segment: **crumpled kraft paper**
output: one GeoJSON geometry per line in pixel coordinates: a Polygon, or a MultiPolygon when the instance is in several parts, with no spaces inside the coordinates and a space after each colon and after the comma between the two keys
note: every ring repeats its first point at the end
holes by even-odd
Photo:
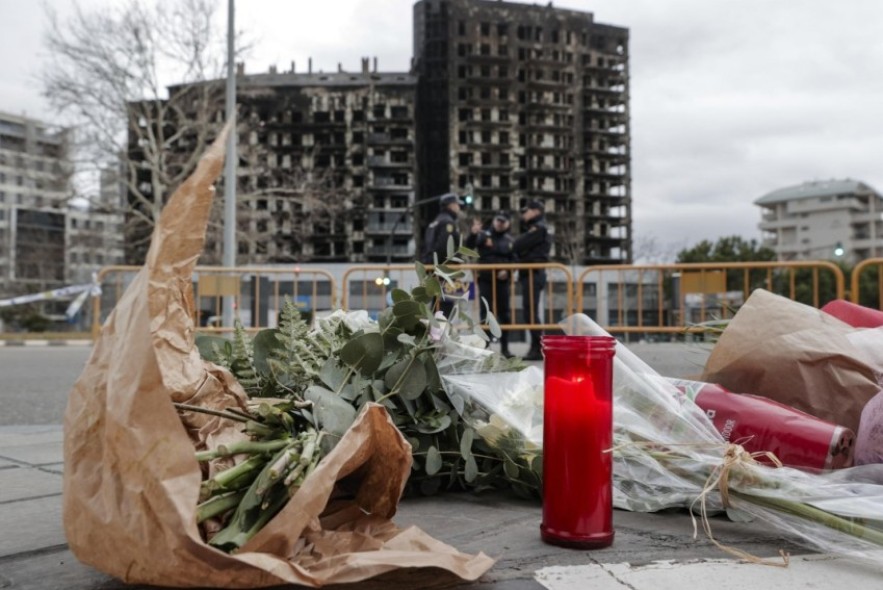
{"type": "Polygon", "coordinates": [[[81,561],[129,583],[185,587],[255,588],[291,583],[313,586],[356,581],[401,568],[440,568],[472,581],[490,568],[494,561],[482,553],[475,556],[462,554],[413,527],[401,531],[391,521],[412,463],[410,448],[381,406],[368,407],[280,513],[238,553],[230,556],[203,543],[195,518],[201,476],[193,445],[241,436],[235,426],[215,417],[191,412],[180,417],[172,401],[217,408],[243,405],[246,394],[228,371],[202,360],[194,346],[191,273],[201,252],[216,179],[223,165],[224,133],[200,160],[197,170],[171,197],[155,230],[146,263],[104,325],[86,367],[71,392],[65,416],[64,527],[71,550],[81,561]],[[345,478],[346,496],[335,483],[345,478]]]}
{"type": "Polygon", "coordinates": [[[875,360],[869,356],[867,347],[860,346],[855,338],[856,329],[817,309],[759,289],[754,291],[727,326],[709,356],[701,380],[722,385],[733,391],[761,395],[857,432],[862,411],[866,403],[880,391],[875,360]]]}

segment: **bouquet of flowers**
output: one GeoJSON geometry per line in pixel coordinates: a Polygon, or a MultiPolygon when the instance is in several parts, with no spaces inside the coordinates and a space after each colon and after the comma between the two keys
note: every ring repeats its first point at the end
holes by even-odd
{"type": "MultiPolygon", "coordinates": [[[[613,480],[614,506],[622,509],[649,512],[672,508],[688,508],[699,514],[702,526],[712,542],[741,558],[771,564],[788,563],[764,561],[719,543],[714,539],[708,514],[723,511],[733,519],[754,521],[758,526],[772,527],[792,535],[814,549],[883,562],[883,463],[819,473],[784,467],[766,453],[748,453],[739,445],[726,442],[703,410],[669,380],[661,376],[619,343],[614,361],[614,460],[613,480]]],[[[448,379],[455,394],[483,406],[489,418],[472,423],[494,448],[504,441],[506,448],[520,448],[520,458],[532,466],[542,450],[541,374],[522,372],[507,394],[489,395],[481,377],[448,379]]],[[[578,335],[608,335],[586,315],[578,314],[560,324],[567,333],[578,335]]]]}

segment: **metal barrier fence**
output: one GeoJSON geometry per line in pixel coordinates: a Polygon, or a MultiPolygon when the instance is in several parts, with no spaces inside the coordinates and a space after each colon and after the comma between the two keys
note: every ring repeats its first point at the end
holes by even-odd
{"type": "MultiPolygon", "coordinates": [[[[482,317],[482,296],[486,300],[493,314],[500,319],[497,294],[499,290],[505,290],[505,296],[510,303],[511,317],[510,322],[500,322],[501,329],[508,330],[541,329],[555,329],[560,320],[573,312],[573,275],[566,266],[555,263],[534,263],[530,264],[472,264],[450,265],[454,268],[465,271],[466,275],[459,284],[443,286],[447,294],[466,297],[467,305],[464,310],[476,321],[482,317]],[[546,283],[541,301],[542,311],[538,317],[523,317],[522,289],[533,289],[533,277],[539,277],[540,273],[545,273],[546,283]],[[488,273],[485,284],[489,286],[489,293],[478,293],[476,272],[488,273]]],[[[342,308],[347,309],[364,309],[375,315],[390,304],[389,297],[392,290],[396,288],[408,290],[418,285],[418,278],[413,264],[401,265],[380,265],[354,266],[344,273],[342,281],[342,308]]]]}
{"type": "MultiPolygon", "coordinates": [[[[504,330],[557,329],[558,321],[577,311],[585,312],[611,333],[682,333],[705,330],[697,324],[730,318],[755,288],[760,287],[814,307],[844,296],[844,274],[838,266],[825,260],[792,262],[706,263],[655,265],[610,265],[589,267],[574,280],[572,271],[562,264],[466,264],[455,267],[467,272],[461,284],[448,289],[458,294],[468,294],[466,306],[460,308],[476,320],[482,318],[481,297],[485,298],[504,330]],[[543,272],[547,278],[541,301],[541,318],[523,318],[523,287],[532,288],[533,280],[519,281],[517,276],[531,276],[543,272]],[[508,322],[503,321],[497,304],[504,299],[510,303],[511,315],[508,322]],[[483,272],[486,293],[480,293],[474,277],[483,272]],[[501,299],[496,296],[501,289],[506,293],[501,299]]],[[[338,282],[330,271],[319,269],[264,267],[197,267],[193,277],[195,322],[202,330],[219,331],[224,296],[234,296],[237,314],[245,327],[253,329],[275,326],[285,298],[291,298],[305,314],[336,309],[339,294],[343,309],[364,309],[374,316],[390,304],[390,292],[397,287],[408,291],[419,283],[414,264],[393,265],[355,265],[346,270],[338,282]]],[[[132,266],[103,267],[97,276],[102,288],[102,297],[93,299],[93,337],[140,267],[132,266]]],[[[883,258],[863,261],[853,271],[850,298],[857,303],[883,309],[883,258]],[[869,293],[873,293],[875,301],[868,303],[869,293]]]]}
{"type": "Polygon", "coordinates": [[[589,267],[577,279],[577,309],[591,316],[610,333],[680,333],[704,331],[706,322],[729,319],[755,288],[761,288],[818,308],[831,300],[844,297],[844,276],[839,266],[826,261],[693,263],[657,265],[610,265],[589,267]]]}
{"type": "MultiPolygon", "coordinates": [[[[311,315],[317,311],[335,309],[337,288],[333,276],[327,271],[316,269],[283,269],[272,267],[217,267],[197,266],[193,275],[194,323],[204,331],[225,331],[220,325],[224,297],[233,296],[235,315],[247,329],[254,330],[275,326],[286,297],[290,299],[303,314],[311,315]]],[[[137,266],[107,266],[98,271],[97,280],[102,289],[102,296],[93,298],[92,333],[94,339],[105,320],[141,267],[137,266]]]]}
{"type": "Polygon", "coordinates": [[[850,290],[850,300],[854,303],[877,309],[883,310],[883,258],[871,258],[862,261],[854,267],[851,273],[850,290]]]}

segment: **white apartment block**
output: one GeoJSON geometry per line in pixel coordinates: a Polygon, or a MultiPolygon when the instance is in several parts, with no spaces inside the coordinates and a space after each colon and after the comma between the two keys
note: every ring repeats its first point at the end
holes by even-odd
{"type": "Polygon", "coordinates": [[[753,202],[762,208],[762,219],[758,226],[763,233],[763,244],[775,251],[779,260],[841,260],[853,264],[867,258],[883,256],[883,196],[867,184],[860,181],[847,179],[843,180],[812,181],[772,191],[753,202]]]}
{"type": "Polygon", "coordinates": [[[71,205],[72,190],[70,181],[73,169],[69,154],[71,137],[71,130],[27,117],[0,113],[0,298],[27,294],[91,280],[91,274],[105,264],[119,263],[122,259],[121,214],[78,208],[71,205]]]}

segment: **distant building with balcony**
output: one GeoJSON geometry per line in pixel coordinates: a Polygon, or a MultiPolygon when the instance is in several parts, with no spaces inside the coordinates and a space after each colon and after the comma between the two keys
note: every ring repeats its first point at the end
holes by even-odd
{"type": "Polygon", "coordinates": [[[420,0],[413,7],[415,68],[419,78],[418,103],[418,144],[421,199],[471,185],[477,210],[488,213],[500,209],[516,212],[531,198],[543,201],[554,240],[553,257],[574,264],[630,263],[632,258],[632,219],[630,149],[628,29],[595,22],[592,13],[553,7],[551,3],[535,4],[482,0],[420,0]]]}
{"type": "MultiPolygon", "coordinates": [[[[595,22],[592,13],[531,4],[483,0],[420,0],[413,5],[414,53],[412,72],[380,72],[365,59],[359,72],[314,72],[310,64],[305,73],[271,67],[268,73],[246,74],[241,65],[238,74],[237,262],[251,264],[301,262],[403,262],[413,260],[423,229],[437,212],[436,204],[414,207],[444,193],[473,187],[474,210],[463,216],[489,218],[496,209],[516,213],[528,200],[542,200],[554,242],[553,258],[572,264],[618,264],[632,261],[632,222],[628,29],[595,22]]],[[[182,123],[206,114],[214,134],[224,120],[222,80],[171,87],[169,100],[179,100],[182,123]],[[208,101],[186,95],[211,88],[208,101]]],[[[139,163],[146,160],[137,129],[130,129],[131,186],[145,194],[150,215],[175,186],[139,163]]],[[[213,264],[221,261],[221,208],[212,217],[202,263],[213,264]]],[[[140,229],[128,225],[127,261],[141,263],[151,228],[142,222],[140,229]]],[[[186,132],[175,139],[172,156],[183,162],[203,144],[188,140],[186,132]]],[[[131,103],[147,113],[158,104],[131,103]]]]}
{"type": "MultiPolygon", "coordinates": [[[[69,157],[71,130],[32,118],[0,113],[0,299],[36,293],[73,284],[91,282],[92,274],[102,266],[122,262],[122,236],[120,212],[72,204],[71,178],[73,167],[69,157]]],[[[64,310],[67,301],[40,303],[40,312],[50,317],[64,310]]]]}
{"type": "MultiPolygon", "coordinates": [[[[410,213],[417,179],[415,152],[415,107],[416,79],[408,73],[378,73],[366,57],[359,72],[313,72],[311,65],[306,72],[279,71],[274,67],[262,74],[246,74],[241,64],[237,77],[238,134],[237,203],[237,263],[348,262],[413,261],[415,249],[413,219],[410,213]]],[[[222,257],[222,207],[216,207],[201,263],[219,263],[222,257]]],[[[136,186],[151,187],[151,169],[137,167],[136,186]]],[[[223,121],[223,100],[213,103],[215,133],[223,121]]],[[[129,157],[138,162],[140,147],[130,134],[129,157]]],[[[170,87],[170,101],[189,91],[190,85],[170,87]]],[[[139,262],[146,248],[146,241],[139,250],[126,253],[130,262],[139,262]]],[[[189,144],[175,146],[182,153],[193,148],[189,144]]]]}
{"type": "Polygon", "coordinates": [[[762,219],[759,226],[763,234],[763,244],[775,251],[779,260],[842,259],[853,264],[864,259],[883,255],[883,196],[870,186],[858,180],[840,180],[812,181],[775,190],[757,199],[754,203],[762,208],[762,219]],[[842,254],[835,253],[839,246],[843,249],[842,254]]]}

